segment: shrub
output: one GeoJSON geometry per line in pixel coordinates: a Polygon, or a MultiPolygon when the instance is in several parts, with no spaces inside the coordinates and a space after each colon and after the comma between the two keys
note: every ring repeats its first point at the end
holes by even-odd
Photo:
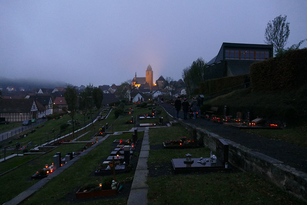
{"type": "Polygon", "coordinates": [[[66,123],[64,125],[63,123],[60,127],[61,131],[63,131],[70,125],[66,123]]]}
{"type": "Polygon", "coordinates": [[[122,114],[123,114],[124,110],[121,108],[116,108],[114,112],[116,118],[120,117],[118,116],[122,114]]]}

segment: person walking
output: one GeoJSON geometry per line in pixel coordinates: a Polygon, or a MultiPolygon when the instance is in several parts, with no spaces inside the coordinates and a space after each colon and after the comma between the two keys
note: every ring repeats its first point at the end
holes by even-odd
{"type": "Polygon", "coordinates": [[[191,109],[193,113],[194,117],[195,120],[196,118],[196,114],[198,110],[197,103],[197,101],[195,97],[194,97],[192,102],[191,105],[191,109]]]}
{"type": "Polygon", "coordinates": [[[182,107],[184,115],[184,119],[186,120],[187,119],[187,115],[189,108],[190,104],[189,106],[189,103],[186,98],[184,98],[184,102],[182,103],[182,107]]]}
{"type": "Polygon", "coordinates": [[[177,97],[176,101],[175,99],[175,104],[174,104],[176,112],[176,118],[179,118],[179,112],[181,109],[181,101],[179,97],[177,97]]]}

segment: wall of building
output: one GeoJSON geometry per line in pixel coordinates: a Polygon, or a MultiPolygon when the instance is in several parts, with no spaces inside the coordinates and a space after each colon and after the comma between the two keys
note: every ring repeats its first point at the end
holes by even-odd
{"type": "Polygon", "coordinates": [[[11,122],[21,122],[28,119],[32,119],[32,114],[30,113],[0,113],[0,117],[1,117],[5,118],[6,121],[11,122]]]}

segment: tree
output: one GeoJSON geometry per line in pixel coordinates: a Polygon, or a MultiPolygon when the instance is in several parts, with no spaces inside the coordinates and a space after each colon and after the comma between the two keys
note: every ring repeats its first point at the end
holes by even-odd
{"type": "Polygon", "coordinates": [[[286,23],[287,18],[286,14],[285,16],[278,15],[280,16],[275,17],[273,21],[269,21],[265,30],[265,43],[269,44],[273,44],[275,53],[276,53],[283,50],[287,42],[290,32],[289,25],[291,23],[287,22],[286,23]]]}
{"type": "Polygon", "coordinates": [[[94,87],[93,90],[93,100],[95,105],[97,109],[100,109],[102,103],[103,97],[103,93],[101,89],[97,87],[94,87]]]}
{"type": "Polygon", "coordinates": [[[129,101],[131,100],[127,98],[129,97],[126,94],[129,89],[132,89],[130,88],[131,82],[129,84],[129,81],[125,81],[127,82],[123,82],[120,86],[119,85],[116,91],[117,95],[117,96],[120,100],[124,100],[125,99],[129,101]]]}
{"type": "Polygon", "coordinates": [[[75,122],[74,124],[74,119],[78,106],[78,93],[74,86],[70,85],[68,85],[64,94],[65,99],[68,106],[68,112],[70,116],[72,121],[73,131],[72,137],[74,138],[74,128],[75,122]]]}
{"type": "Polygon", "coordinates": [[[204,81],[205,79],[205,72],[206,64],[203,59],[199,58],[195,61],[194,60],[191,66],[184,69],[183,72],[182,76],[187,88],[187,92],[189,96],[190,95],[194,92],[195,92],[198,87],[199,87],[200,83],[204,81]]]}

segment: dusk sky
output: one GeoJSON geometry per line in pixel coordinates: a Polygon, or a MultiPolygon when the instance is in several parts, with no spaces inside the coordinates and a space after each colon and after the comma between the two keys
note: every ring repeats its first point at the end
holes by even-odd
{"type": "MultiPolygon", "coordinates": [[[[199,57],[208,62],[217,54],[223,42],[241,43],[264,44],[264,33],[268,22],[279,15],[287,15],[287,20],[290,24],[290,34],[286,48],[307,38],[307,0],[214,0],[185,1],[181,0],[141,1],[128,0],[124,1],[118,0],[30,0],[0,0],[0,76],[13,79],[24,78],[60,81],[79,86],[91,84],[95,86],[104,85],[120,84],[133,78],[136,72],[138,77],[145,77],[146,68],[150,63],[154,74],[154,81],[158,79],[161,75],[165,78],[170,77],[175,80],[181,79],[183,69],[189,66],[199,57]]],[[[307,47],[307,41],[301,47],[307,47]]]]}

